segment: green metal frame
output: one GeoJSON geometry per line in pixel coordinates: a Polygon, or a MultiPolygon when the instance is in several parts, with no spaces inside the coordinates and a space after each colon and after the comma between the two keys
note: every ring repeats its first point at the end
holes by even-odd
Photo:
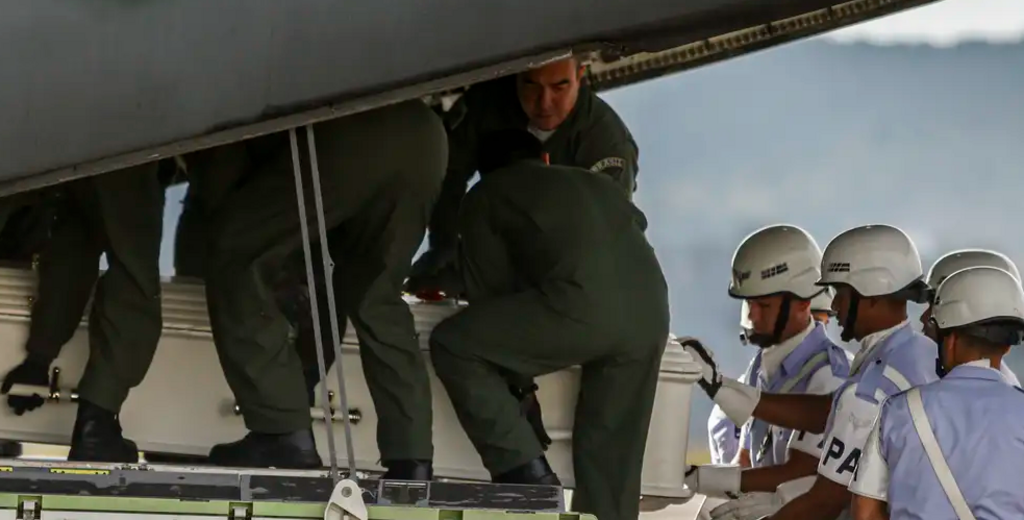
{"type": "MultiPolygon", "coordinates": [[[[228,517],[237,507],[247,507],[251,513],[251,518],[286,519],[323,519],[326,505],[317,503],[249,502],[190,500],[128,497],[107,497],[0,493],[0,510],[18,510],[24,501],[35,501],[45,511],[86,512],[102,512],[114,514],[155,514],[228,517]]],[[[597,520],[593,515],[574,513],[543,513],[471,509],[461,510],[395,506],[372,506],[368,507],[370,520],[597,520]]]]}

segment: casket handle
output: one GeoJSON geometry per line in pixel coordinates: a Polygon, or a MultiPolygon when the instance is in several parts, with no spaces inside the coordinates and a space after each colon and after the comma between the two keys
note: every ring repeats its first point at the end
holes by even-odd
{"type": "Polygon", "coordinates": [[[78,403],[79,396],[76,388],[64,389],[60,388],[60,373],[61,371],[59,367],[53,367],[48,387],[20,384],[13,384],[8,394],[10,395],[28,397],[35,395],[39,395],[48,401],[55,402],[65,402],[78,403]]]}
{"type": "MultiPolygon", "coordinates": [[[[358,424],[362,418],[362,414],[360,408],[349,408],[349,421],[354,425],[358,424]]],[[[310,407],[310,413],[311,419],[318,421],[325,421],[324,413],[322,407],[310,407]]],[[[340,421],[341,417],[337,415],[337,411],[332,405],[331,410],[332,421],[340,421]]],[[[234,415],[241,415],[241,410],[238,404],[234,403],[232,410],[234,415]]],[[[328,391],[328,397],[329,401],[333,401],[334,395],[334,391],[328,391]]]]}

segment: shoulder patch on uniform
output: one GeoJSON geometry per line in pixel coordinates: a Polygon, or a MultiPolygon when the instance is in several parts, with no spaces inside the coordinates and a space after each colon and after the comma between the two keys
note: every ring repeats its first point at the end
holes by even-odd
{"type": "Polygon", "coordinates": [[[607,157],[596,162],[590,169],[591,172],[599,172],[611,168],[619,168],[626,169],[626,163],[625,159],[618,157],[607,157]]]}

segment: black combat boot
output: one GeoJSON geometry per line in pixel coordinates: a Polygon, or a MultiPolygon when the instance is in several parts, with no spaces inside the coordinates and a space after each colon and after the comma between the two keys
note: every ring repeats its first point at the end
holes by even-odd
{"type": "Polygon", "coordinates": [[[318,469],[322,467],[322,461],[317,449],[311,428],[284,434],[270,434],[251,432],[240,440],[230,443],[215,445],[210,451],[209,462],[216,465],[234,467],[293,469],[318,469]]]}
{"type": "Polygon", "coordinates": [[[492,477],[493,483],[508,484],[542,485],[555,486],[561,486],[561,482],[551,468],[544,456],[541,456],[513,469],[501,474],[492,477]]]}
{"type": "Polygon", "coordinates": [[[138,463],[138,447],[134,442],[123,437],[121,425],[116,414],[84,400],[80,400],[72,435],[70,452],[67,461],[122,463],[138,463]]]}
{"type": "Polygon", "coordinates": [[[393,461],[383,461],[382,465],[387,468],[387,472],[380,478],[386,480],[428,481],[433,479],[432,461],[426,460],[395,460],[393,461]]]}

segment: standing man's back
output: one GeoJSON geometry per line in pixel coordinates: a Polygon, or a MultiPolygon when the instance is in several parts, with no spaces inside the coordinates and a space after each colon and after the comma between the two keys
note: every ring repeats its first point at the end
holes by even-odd
{"type": "Polygon", "coordinates": [[[538,141],[521,130],[487,137],[493,152],[480,167],[481,181],[468,193],[460,214],[460,251],[468,308],[435,326],[430,338],[431,358],[461,423],[495,482],[557,485],[559,481],[544,457],[541,435],[533,428],[505,379],[509,374],[529,379],[575,366],[582,367],[572,440],[575,487],[573,510],[594,514],[602,520],[632,520],[638,517],[642,465],[661,361],[668,336],[669,315],[666,282],[653,250],[644,236],[645,219],[613,181],[578,168],[544,166],[538,141]]]}

